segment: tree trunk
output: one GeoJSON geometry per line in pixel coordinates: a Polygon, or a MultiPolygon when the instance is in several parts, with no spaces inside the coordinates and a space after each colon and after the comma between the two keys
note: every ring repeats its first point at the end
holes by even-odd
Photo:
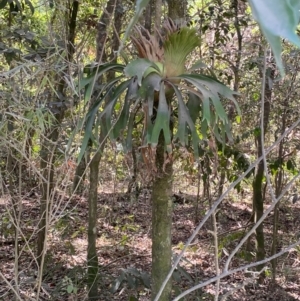
{"type": "MultiPolygon", "coordinates": [[[[265,84],[264,106],[263,131],[263,136],[260,130],[256,137],[257,149],[257,158],[261,157],[263,153],[263,142],[267,129],[269,121],[270,111],[270,104],[272,96],[272,90],[268,83],[274,80],[274,70],[268,67],[264,84],[265,84]]],[[[253,183],[253,204],[254,218],[254,222],[257,222],[262,216],[264,212],[263,181],[264,173],[265,171],[264,162],[260,161],[256,168],[253,183]]],[[[264,241],[263,222],[256,228],[256,257],[257,261],[263,260],[265,257],[265,246],[264,241]]],[[[256,270],[261,270],[264,265],[259,265],[256,270]]]]}
{"type": "MultiPolygon", "coordinates": [[[[100,296],[98,294],[98,282],[99,278],[98,271],[98,258],[96,250],[97,228],[97,203],[99,175],[99,166],[104,148],[107,140],[106,132],[103,126],[99,138],[99,147],[90,163],[90,182],[88,202],[89,206],[88,229],[88,250],[87,254],[88,274],[88,294],[89,300],[100,300],[100,296]]],[[[108,1],[106,11],[102,16],[99,24],[97,36],[97,59],[99,62],[104,59],[106,59],[106,55],[104,47],[107,36],[107,28],[110,22],[112,14],[114,10],[114,25],[115,30],[112,38],[113,42],[110,60],[115,61],[114,50],[117,50],[119,46],[119,41],[118,37],[122,22],[122,14],[123,16],[120,0],[114,0],[112,1],[108,1]]],[[[109,81],[115,77],[114,72],[110,72],[107,77],[107,81],[109,81]]],[[[103,119],[102,124],[105,123],[103,119]]]]}
{"type": "MultiPolygon", "coordinates": [[[[254,218],[254,222],[256,222],[260,219],[263,214],[264,209],[263,208],[264,203],[262,189],[262,184],[264,172],[264,163],[262,160],[258,165],[256,169],[256,171],[253,183],[253,200],[254,218]]],[[[257,261],[263,260],[265,256],[264,236],[263,227],[263,223],[262,223],[257,227],[256,232],[256,257],[257,261]]],[[[258,157],[260,157],[261,152],[259,151],[263,148],[262,147],[260,142],[258,145],[258,157]]],[[[262,266],[258,266],[258,270],[262,270],[263,264],[262,266]]],[[[258,140],[262,139],[260,134],[257,140],[258,140]]]]}
{"type": "Polygon", "coordinates": [[[186,17],[187,13],[187,1],[185,0],[180,1],[176,0],[167,0],[168,6],[168,16],[175,21],[179,19],[183,19],[186,17]]]}
{"type": "MultiPolygon", "coordinates": [[[[172,258],[171,241],[172,213],[172,201],[171,197],[172,189],[172,180],[173,172],[172,161],[165,163],[165,151],[163,134],[161,132],[157,147],[156,160],[157,173],[156,173],[152,188],[152,198],[151,196],[152,204],[152,300],[154,299],[167,275],[171,268],[171,256],[172,258]]],[[[169,301],[171,296],[171,289],[172,287],[170,280],[160,298],[160,301],[169,301]]]]}
{"type": "Polygon", "coordinates": [[[146,30],[148,30],[149,33],[151,33],[152,23],[152,19],[153,13],[155,9],[155,4],[154,0],[150,0],[149,3],[146,8],[145,13],[145,19],[144,26],[146,30]]]}
{"type": "MultiPolygon", "coordinates": [[[[172,214],[173,208],[171,194],[172,196],[173,165],[172,158],[167,158],[165,161],[165,142],[163,132],[161,132],[159,138],[156,151],[156,166],[157,170],[152,187],[152,194],[151,198],[152,204],[152,272],[151,276],[152,284],[152,300],[154,300],[162,284],[170,270],[172,265],[172,241],[171,237],[172,219],[172,214]]],[[[186,0],[182,1],[168,0],[168,16],[174,20],[185,17],[187,4],[186,0]]],[[[159,301],[169,301],[171,297],[172,287],[171,279],[165,287],[160,297],[159,301]]],[[[160,28],[161,9],[156,6],[161,5],[161,0],[155,2],[156,8],[155,15],[155,24],[156,28],[160,28]]],[[[173,95],[169,95],[167,100],[170,104],[173,95]]],[[[170,127],[172,133],[173,124],[171,122],[170,127]]]]}
{"type": "Polygon", "coordinates": [[[98,300],[98,259],[96,247],[97,231],[97,211],[98,189],[99,165],[101,159],[102,153],[104,146],[95,153],[95,154],[90,163],[90,183],[88,201],[89,208],[88,213],[88,239],[87,262],[88,268],[87,272],[88,276],[88,294],[89,300],[98,300]]]}
{"type": "MultiPolygon", "coordinates": [[[[161,26],[162,11],[163,1],[161,0],[155,0],[155,8],[154,23],[156,28],[160,28],[161,26]]],[[[156,36],[156,38],[159,38],[158,34],[159,33],[154,30],[154,36],[156,36]]]]}
{"type": "MultiPolygon", "coordinates": [[[[278,168],[279,169],[275,177],[275,195],[277,199],[282,191],[283,184],[284,180],[284,172],[283,168],[284,156],[284,149],[285,141],[286,140],[282,139],[279,145],[278,154],[278,160],[280,164],[278,168]]],[[[277,203],[274,208],[273,227],[273,231],[272,236],[273,240],[272,243],[271,256],[277,254],[278,240],[278,234],[279,212],[279,203],[277,203]]],[[[291,84],[288,92],[286,97],[283,102],[283,112],[281,114],[282,122],[280,131],[281,135],[285,132],[287,125],[287,112],[289,108],[289,101],[291,92],[294,88],[293,84],[291,84]]],[[[276,280],[277,262],[276,258],[271,261],[272,267],[272,279],[274,283],[276,280]]],[[[295,75],[290,83],[295,83],[296,75],[295,75]]]]}
{"type": "MultiPolygon", "coordinates": [[[[80,194],[83,192],[84,188],[85,172],[86,174],[87,160],[84,155],[83,157],[77,166],[75,172],[72,189],[73,193],[80,194]]],[[[85,155],[87,155],[87,150],[86,153],[85,155]]],[[[87,157],[89,157],[88,155],[87,157]]]]}

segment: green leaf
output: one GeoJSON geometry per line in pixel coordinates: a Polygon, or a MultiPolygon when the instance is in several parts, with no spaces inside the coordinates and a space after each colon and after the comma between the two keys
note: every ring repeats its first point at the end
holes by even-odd
{"type": "Polygon", "coordinates": [[[206,134],[208,128],[210,128],[214,134],[217,140],[223,143],[225,142],[225,133],[228,137],[232,141],[231,131],[229,121],[226,113],[219,96],[220,95],[233,101],[240,116],[240,110],[238,105],[234,97],[236,93],[230,90],[230,89],[214,78],[208,76],[196,74],[185,74],[177,77],[184,79],[198,89],[202,96],[202,117],[201,132],[205,138],[206,134]],[[211,103],[213,104],[214,110],[211,109],[211,103]]]}
{"type": "Polygon", "coordinates": [[[34,8],[31,2],[32,1],[26,0],[25,1],[25,2],[29,7],[31,11],[32,14],[34,14],[35,9],[34,8]]]}
{"type": "MultiPolygon", "coordinates": [[[[78,165],[82,159],[90,139],[94,139],[92,132],[93,126],[100,106],[104,100],[109,101],[108,98],[112,93],[112,88],[113,90],[114,85],[119,79],[116,78],[106,85],[105,90],[104,88],[105,93],[98,98],[91,107],[87,115],[86,116],[86,122],[85,131],[83,139],[82,144],[78,158],[78,165]]],[[[107,127],[103,126],[101,130],[105,131],[107,127]]],[[[129,79],[126,83],[130,84],[129,83],[129,79]]],[[[94,141],[97,142],[98,138],[94,141]]],[[[123,84],[125,84],[123,82],[119,87],[123,84]]]]}
{"type": "Polygon", "coordinates": [[[194,124],[199,116],[200,118],[201,107],[201,103],[202,103],[199,97],[191,92],[189,92],[187,105],[192,121],[193,119],[194,124]]]}
{"type": "Polygon", "coordinates": [[[253,15],[256,20],[259,24],[262,31],[269,43],[273,51],[275,59],[279,69],[282,76],[284,75],[284,68],[281,59],[282,46],[281,45],[281,37],[287,39],[296,46],[300,47],[300,39],[296,33],[296,29],[298,25],[299,21],[299,17],[300,1],[296,0],[249,0],[253,15]]]}
{"type": "Polygon", "coordinates": [[[203,102],[203,116],[202,120],[207,122],[207,124],[210,124],[211,120],[211,113],[210,108],[209,99],[204,99],[203,102]]]}
{"type": "Polygon", "coordinates": [[[238,115],[235,117],[236,122],[239,124],[241,121],[241,117],[242,116],[238,115]]]}
{"type": "Polygon", "coordinates": [[[200,39],[195,28],[183,27],[178,31],[174,32],[168,35],[163,45],[166,70],[166,75],[169,77],[177,76],[183,73],[185,69],[186,58],[196,47],[200,45],[200,39]]]}
{"type": "Polygon", "coordinates": [[[0,3],[0,9],[3,9],[6,5],[8,2],[8,0],[2,0],[0,3]]]}
{"type": "Polygon", "coordinates": [[[22,7],[20,2],[18,1],[20,0],[14,0],[15,4],[15,11],[21,11],[22,11],[22,7]],[[17,10],[16,9],[17,7],[17,10]]]}
{"type": "MultiPolygon", "coordinates": [[[[102,65],[89,65],[85,66],[84,71],[84,73],[88,75],[86,77],[82,76],[79,80],[78,85],[77,83],[77,88],[79,91],[84,88],[85,88],[84,93],[84,103],[86,103],[90,101],[95,87],[98,80],[100,76],[107,72],[111,70],[118,71],[123,71],[124,67],[123,65],[117,64],[104,64],[102,65]]],[[[123,76],[119,76],[121,77],[117,77],[119,81],[123,76]]]]}
{"type": "Polygon", "coordinates": [[[142,99],[147,100],[147,104],[148,108],[147,107],[148,116],[152,116],[153,114],[154,97],[155,91],[159,91],[160,90],[161,78],[158,74],[154,73],[150,73],[142,82],[142,86],[139,90],[139,94],[142,99]]]}
{"type": "Polygon", "coordinates": [[[238,104],[234,96],[240,94],[238,93],[233,91],[215,78],[209,76],[197,74],[184,74],[180,76],[177,77],[187,80],[200,90],[201,93],[205,93],[206,97],[212,98],[213,97],[220,97],[217,95],[220,95],[232,101],[234,104],[237,111],[238,115],[242,115],[238,104]]]}
{"type": "Polygon", "coordinates": [[[135,109],[137,105],[140,100],[138,99],[137,99],[134,105],[134,108],[131,112],[129,117],[128,126],[127,135],[124,150],[125,153],[133,151],[132,150],[132,142],[133,144],[132,134],[134,126],[134,122],[135,114],[136,114],[135,109]]]}
{"type": "Polygon", "coordinates": [[[194,282],[191,276],[190,275],[185,269],[178,265],[177,268],[180,274],[185,278],[191,283],[195,283],[194,282]]]}
{"type": "Polygon", "coordinates": [[[115,293],[119,288],[124,281],[126,281],[126,276],[127,276],[125,271],[122,269],[120,276],[115,279],[111,287],[110,291],[113,293],[115,293]]]}
{"type": "Polygon", "coordinates": [[[293,161],[290,159],[289,159],[286,164],[287,168],[287,170],[293,170],[291,171],[295,170],[295,166],[293,161]]]}
{"type": "Polygon", "coordinates": [[[90,64],[84,67],[83,74],[87,74],[86,78],[82,75],[79,81],[79,82],[78,86],[79,90],[86,87],[87,85],[95,82],[99,77],[100,76],[112,70],[121,72],[123,71],[125,66],[120,64],[113,64],[107,63],[109,64],[101,64],[103,65],[96,64],[92,65],[90,64]]]}
{"type": "Polygon", "coordinates": [[[261,136],[261,128],[260,127],[256,127],[253,131],[253,133],[255,137],[259,137],[260,134],[261,136]]]}
{"type": "Polygon", "coordinates": [[[195,125],[191,117],[188,109],[184,102],[183,98],[180,92],[177,88],[175,88],[177,87],[170,82],[169,83],[173,88],[178,101],[178,129],[176,135],[175,133],[175,138],[178,138],[180,142],[184,147],[188,144],[187,137],[188,139],[187,131],[189,130],[191,134],[193,146],[194,154],[197,160],[199,156],[198,151],[199,140],[200,141],[195,125]]]}
{"type": "Polygon", "coordinates": [[[67,291],[69,294],[72,293],[73,289],[73,285],[71,284],[70,283],[67,287],[67,291]]]}
{"type": "Polygon", "coordinates": [[[172,149],[170,148],[171,142],[170,121],[170,112],[169,107],[167,103],[164,86],[164,83],[161,83],[161,85],[159,95],[159,102],[156,119],[152,130],[150,141],[147,143],[151,143],[152,147],[156,147],[158,142],[159,136],[161,131],[163,131],[164,138],[165,140],[166,150],[171,153],[172,149]]]}
{"type": "Polygon", "coordinates": [[[151,61],[147,59],[140,58],[131,62],[125,67],[124,71],[125,75],[131,77],[136,76],[138,79],[138,83],[140,87],[141,85],[142,79],[146,70],[150,67],[154,65],[151,61]]]}
{"type": "Polygon", "coordinates": [[[240,109],[234,97],[237,93],[231,90],[223,84],[217,80],[208,76],[201,75],[195,74],[185,74],[177,77],[184,79],[189,82],[200,91],[203,97],[203,120],[206,119],[210,123],[210,116],[209,103],[211,99],[216,111],[216,115],[224,122],[222,123],[227,123],[228,121],[227,115],[220,101],[219,95],[229,99],[234,102],[236,108],[239,115],[241,115],[240,109]]]}
{"type": "Polygon", "coordinates": [[[189,68],[189,71],[191,71],[203,68],[207,68],[207,65],[206,64],[201,61],[203,60],[199,60],[195,62],[191,68],[189,68]]]}
{"type": "Polygon", "coordinates": [[[177,270],[175,270],[172,275],[173,279],[177,282],[180,283],[181,281],[181,275],[179,271],[177,270]]]}
{"type": "Polygon", "coordinates": [[[120,132],[125,130],[127,123],[129,119],[129,111],[131,103],[133,98],[136,98],[137,94],[138,85],[137,84],[137,80],[133,77],[128,87],[128,90],[126,96],[125,95],[124,105],[117,121],[114,127],[113,132],[113,138],[116,139],[120,136],[120,132]]]}
{"type": "Polygon", "coordinates": [[[226,113],[223,106],[222,105],[218,96],[214,96],[216,97],[211,97],[211,99],[215,108],[216,114],[222,121],[224,123],[228,122],[227,114],[226,113]]]}
{"type": "Polygon", "coordinates": [[[136,277],[135,277],[130,274],[128,274],[127,277],[127,284],[130,290],[131,289],[136,289],[137,286],[136,279],[137,281],[136,277]]]}
{"type": "Polygon", "coordinates": [[[110,88],[105,94],[104,96],[100,98],[100,99],[97,103],[97,105],[95,105],[91,108],[86,117],[86,122],[85,131],[81,147],[80,152],[78,156],[77,163],[78,164],[80,163],[83,157],[89,141],[92,137],[92,131],[97,112],[102,102],[105,98],[110,92],[110,88]]]}
{"type": "Polygon", "coordinates": [[[113,110],[117,101],[125,90],[126,90],[131,83],[133,79],[130,79],[120,84],[113,92],[106,104],[104,109],[101,113],[99,117],[101,120],[105,120],[105,127],[107,131],[106,135],[108,132],[109,134],[110,138],[114,139],[113,131],[110,130],[113,128],[112,121],[113,114],[113,110]]]}
{"type": "MultiPolygon", "coordinates": [[[[233,142],[234,140],[232,134],[230,123],[226,123],[224,126],[225,133],[227,134],[227,137],[230,142],[233,142]]],[[[224,142],[225,140],[225,136],[223,141],[224,142]]]]}
{"type": "Polygon", "coordinates": [[[130,274],[131,274],[137,278],[141,277],[140,276],[140,271],[135,268],[131,267],[127,268],[126,271],[130,274]]]}
{"type": "Polygon", "coordinates": [[[208,127],[209,123],[205,120],[202,120],[201,125],[201,133],[203,137],[201,138],[204,140],[208,139],[207,138],[208,127]]]}
{"type": "Polygon", "coordinates": [[[99,108],[99,107],[104,99],[108,95],[106,92],[110,93],[113,90],[111,90],[119,80],[123,78],[121,77],[116,77],[107,84],[106,84],[98,95],[98,97],[94,100],[92,105],[91,106],[87,115],[89,117],[92,112],[96,112],[99,108]]]}

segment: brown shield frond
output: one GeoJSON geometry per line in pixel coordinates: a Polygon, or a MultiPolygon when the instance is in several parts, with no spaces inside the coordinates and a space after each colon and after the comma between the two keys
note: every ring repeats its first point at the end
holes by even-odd
{"type": "Polygon", "coordinates": [[[131,36],[131,39],[134,45],[138,52],[139,57],[142,58],[146,58],[153,62],[162,62],[164,57],[164,53],[163,49],[160,45],[160,42],[144,28],[142,28],[144,34],[143,36],[142,32],[139,27],[135,26],[135,33],[136,33],[138,37],[131,36]]]}

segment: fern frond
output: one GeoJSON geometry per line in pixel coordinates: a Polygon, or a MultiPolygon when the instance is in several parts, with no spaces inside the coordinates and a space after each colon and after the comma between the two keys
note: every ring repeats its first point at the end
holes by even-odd
{"type": "Polygon", "coordinates": [[[175,76],[179,75],[184,72],[185,68],[185,64],[187,56],[198,46],[200,45],[200,39],[197,34],[196,29],[192,28],[184,27],[175,32],[168,35],[163,45],[165,62],[166,74],[169,77],[175,76]]]}

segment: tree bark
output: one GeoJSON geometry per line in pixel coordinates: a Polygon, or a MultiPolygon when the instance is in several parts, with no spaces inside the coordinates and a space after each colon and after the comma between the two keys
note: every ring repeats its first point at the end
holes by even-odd
{"type": "MultiPolygon", "coordinates": [[[[263,214],[264,210],[263,208],[264,202],[262,190],[262,184],[264,172],[264,163],[261,161],[257,166],[253,182],[253,200],[254,218],[254,222],[256,222],[260,219],[263,214]]],[[[263,229],[263,222],[256,228],[256,257],[257,261],[263,260],[265,256],[264,234],[263,229]]],[[[257,156],[258,158],[262,155],[261,151],[262,147],[261,143],[258,143],[257,156]]],[[[262,269],[263,265],[258,267],[258,271],[262,269]]],[[[261,135],[258,136],[257,140],[261,140],[261,135]]]]}
{"type": "MultiPolygon", "coordinates": [[[[171,241],[172,213],[172,201],[171,197],[172,189],[172,182],[173,172],[172,161],[165,163],[165,156],[164,137],[161,132],[157,146],[156,161],[157,173],[156,173],[152,188],[152,198],[151,196],[152,204],[152,300],[155,298],[162,284],[171,268],[171,256],[172,258],[171,241]]],[[[170,280],[160,298],[160,301],[169,301],[171,296],[171,289],[172,287],[170,280]]]]}
{"type": "Polygon", "coordinates": [[[102,156],[102,152],[104,148],[104,144],[95,154],[90,163],[90,180],[88,200],[89,207],[88,214],[88,239],[87,262],[88,268],[87,272],[88,276],[88,294],[89,300],[98,300],[99,296],[98,295],[98,259],[96,247],[97,231],[97,212],[98,190],[99,166],[102,156]]]}
{"type": "MultiPolygon", "coordinates": [[[[283,186],[284,182],[284,171],[283,167],[284,159],[284,146],[286,142],[284,138],[279,145],[278,152],[278,156],[277,160],[281,163],[278,168],[278,171],[275,177],[275,195],[277,199],[282,191],[283,186]]],[[[292,92],[294,88],[294,84],[292,84],[296,82],[296,73],[292,76],[291,84],[287,92],[287,95],[283,101],[282,106],[283,104],[283,113],[280,109],[280,114],[282,122],[280,130],[281,136],[285,131],[287,127],[287,121],[289,105],[289,101],[291,96],[291,92],[292,92]]],[[[273,226],[273,231],[272,236],[273,240],[272,243],[271,256],[277,254],[278,240],[278,233],[279,213],[279,209],[280,203],[277,203],[274,209],[273,226]]],[[[274,283],[276,281],[277,263],[277,259],[273,259],[271,262],[272,266],[272,279],[274,283]]]]}
{"type": "MultiPolygon", "coordinates": [[[[87,163],[89,160],[84,155],[83,157],[79,163],[76,167],[73,183],[73,185],[72,189],[73,193],[80,194],[83,192],[84,187],[84,183],[86,171],[87,163]]],[[[87,156],[87,151],[86,154],[87,156]]]]}
{"type": "Polygon", "coordinates": [[[152,24],[152,19],[153,13],[155,9],[154,0],[150,0],[148,6],[146,7],[145,14],[145,19],[144,26],[147,31],[151,34],[152,24]]]}
{"type": "MultiPolygon", "coordinates": [[[[98,271],[98,258],[96,249],[97,229],[97,202],[98,190],[99,166],[103,151],[105,147],[107,137],[103,127],[102,127],[99,139],[99,143],[100,145],[90,163],[90,182],[88,202],[89,206],[88,229],[88,250],[87,254],[88,274],[88,294],[89,300],[100,300],[100,296],[98,294],[98,282],[99,278],[98,271]]],[[[109,2],[108,0],[106,12],[104,12],[99,23],[97,38],[97,61],[100,62],[107,58],[104,46],[106,42],[107,34],[107,28],[111,20],[112,13],[114,12],[114,30],[112,39],[113,43],[110,57],[111,61],[115,61],[114,50],[117,50],[119,46],[119,41],[118,37],[121,27],[123,14],[120,0],[114,0],[109,2]]],[[[113,79],[115,75],[114,72],[110,72],[107,76],[107,81],[113,79]]],[[[104,120],[101,124],[105,124],[104,120]]]]}
{"type": "MultiPolygon", "coordinates": [[[[263,182],[263,178],[265,170],[264,162],[260,161],[256,168],[253,183],[253,204],[254,218],[254,222],[257,222],[262,216],[264,212],[263,182]]],[[[275,80],[274,79],[274,69],[268,68],[266,73],[270,75],[265,77],[265,86],[264,105],[263,128],[263,136],[261,131],[259,131],[256,137],[257,151],[257,158],[261,157],[263,153],[263,143],[269,122],[270,110],[270,104],[272,96],[272,89],[269,85],[268,76],[271,81],[275,80]]],[[[256,257],[257,261],[263,260],[265,257],[265,245],[263,227],[263,222],[256,228],[256,257]]],[[[264,265],[259,265],[256,270],[261,270],[264,265]]]]}
{"type": "Polygon", "coordinates": [[[185,0],[180,1],[176,0],[167,0],[168,6],[168,16],[175,21],[184,19],[186,17],[187,13],[187,1],[185,0]]]}
{"type": "MultiPolygon", "coordinates": [[[[173,165],[172,158],[166,158],[164,133],[161,131],[156,150],[156,168],[157,170],[152,187],[152,194],[151,198],[152,204],[152,272],[151,276],[152,284],[152,300],[154,300],[162,284],[170,270],[172,265],[172,238],[171,234],[172,222],[172,214],[173,208],[171,194],[172,196],[173,165]]],[[[168,16],[174,20],[185,17],[186,7],[186,0],[182,1],[168,0],[168,16]]],[[[169,301],[171,297],[172,287],[171,279],[165,287],[160,297],[159,301],[169,301]]],[[[161,5],[161,1],[156,2],[155,21],[155,25],[158,29],[160,25],[161,12],[160,8],[157,9],[158,4],[161,5]]],[[[167,100],[170,104],[173,95],[168,95],[167,100]]],[[[171,133],[174,125],[171,122],[170,125],[171,133]]]]}

